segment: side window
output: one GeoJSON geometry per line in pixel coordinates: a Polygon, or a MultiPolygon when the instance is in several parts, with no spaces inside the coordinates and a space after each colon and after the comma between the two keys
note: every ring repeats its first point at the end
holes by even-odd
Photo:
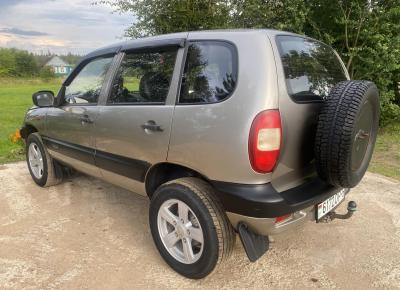
{"type": "Polygon", "coordinates": [[[108,101],[109,104],[133,104],[150,103],[157,104],[164,103],[167,97],[176,59],[177,49],[151,52],[133,53],[126,53],[113,82],[112,91],[108,101]]]}
{"type": "Polygon", "coordinates": [[[331,89],[339,82],[347,79],[346,74],[337,56],[332,48],[322,43],[300,37],[292,36],[277,36],[277,42],[283,66],[288,92],[291,97],[296,101],[302,102],[307,101],[319,101],[328,97],[331,89]]]}
{"type": "Polygon", "coordinates": [[[108,70],[111,65],[113,57],[105,57],[97,58],[93,60],[84,66],[82,70],[78,73],[72,81],[66,88],[64,98],[66,103],[73,104],[96,104],[98,100],[103,83],[108,70]]]}
{"type": "Polygon", "coordinates": [[[221,101],[230,96],[234,89],[237,81],[237,58],[236,51],[233,45],[222,41],[197,41],[191,43],[188,48],[184,74],[180,94],[179,103],[213,103],[221,101]]]}

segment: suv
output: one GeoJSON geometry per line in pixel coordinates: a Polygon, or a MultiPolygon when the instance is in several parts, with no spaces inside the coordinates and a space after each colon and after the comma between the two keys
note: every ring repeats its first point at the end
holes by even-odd
{"type": "Polygon", "coordinates": [[[67,78],[56,96],[51,91],[40,91],[33,95],[34,107],[27,112],[21,134],[25,140],[28,168],[33,179],[40,187],[58,184],[71,168],[102,179],[150,198],[149,223],[155,244],[162,257],[175,270],[188,278],[203,278],[231,254],[238,233],[249,259],[254,262],[269,249],[269,236],[295,227],[308,220],[319,221],[328,217],[348,218],[355,209],[355,202],[349,202],[349,212],[344,215],[335,214],[334,210],[344,199],[349,190],[361,180],[369,164],[376,137],[379,115],[379,99],[376,85],[367,81],[351,81],[343,63],[332,48],[316,40],[286,32],[267,30],[223,30],[171,34],[129,41],[102,48],[85,56],[67,78]]]}

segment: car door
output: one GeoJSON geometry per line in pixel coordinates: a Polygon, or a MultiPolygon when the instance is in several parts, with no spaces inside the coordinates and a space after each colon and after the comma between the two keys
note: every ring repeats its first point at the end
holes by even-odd
{"type": "Polygon", "coordinates": [[[120,54],[120,65],[115,68],[113,81],[109,85],[109,96],[104,100],[104,104],[100,106],[100,110],[96,123],[96,164],[100,169],[104,179],[141,194],[145,194],[144,180],[147,170],[154,164],[166,161],[172,120],[179,78],[180,66],[180,60],[183,54],[183,49],[178,45],[165,45],[165,41],[163,46],[154,46],[146,48],[137,47],[133,50],[127,49],[120,54]]]}
{"type": "Polygon", "coordinates": [[[46,134],[43,139],[51,155],[57,159],[77,169],[86,173],[97,177],[101,176],[99,169],[95,165],[94,161],[95,143],[94,134],[95,126],[95,122],[98,115],[98,109],[97,104],[100,97],[106,76],[112,64],[113,56],[108,55],[94,58],[81,66],[75,74],[75,77],[62,87],[57,98],[61,98],[60,105],[48,109],[46,121],[46,134]]]}

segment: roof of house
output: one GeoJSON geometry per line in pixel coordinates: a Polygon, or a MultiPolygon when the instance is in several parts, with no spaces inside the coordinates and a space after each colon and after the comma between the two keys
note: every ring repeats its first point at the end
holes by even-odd
{"type": "Polygon", "coordinates": [[[67,63],[59,57],[57,56],[55,56],[51,58],[46,64],[46,66],[71,66],[71,65],[67,63]]]}

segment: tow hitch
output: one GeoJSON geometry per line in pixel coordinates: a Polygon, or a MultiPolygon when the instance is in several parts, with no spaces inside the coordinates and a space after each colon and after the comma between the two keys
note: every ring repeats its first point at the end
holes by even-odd
{"type": "Polygon", "coordinates": [[[345,214],[339,214],[334,211],[331,212],[326,215],[326,216],[322,218],[322,222],[329,222],[334,220],[335,219],[349,219],[354,213],[357,209],[357,205],[355,201],[349,201],[347,208],[347,213],[345,214]]]}

